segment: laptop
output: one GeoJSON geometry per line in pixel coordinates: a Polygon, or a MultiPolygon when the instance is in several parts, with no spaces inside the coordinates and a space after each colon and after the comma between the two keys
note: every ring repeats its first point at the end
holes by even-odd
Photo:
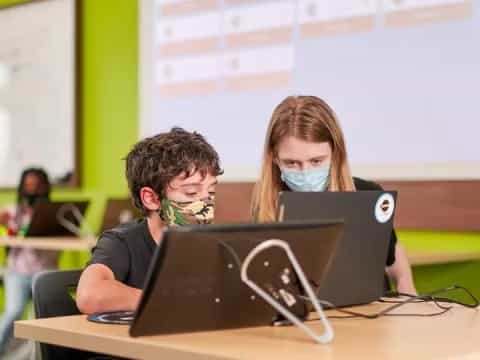
{"type": "Polygon", "coordinates": [[[127,223],[132,221],[142,216],[140,210],[135,207],[132,202],[131,198],[108,198],[106,204],[102,224],[100,228],[100,233],[114,228],[121,224],[127,223]]]}
{"type": "Polygon", "coordinates": [[[58,219],[58,215],[62,212],[64,212],[64,218],[69,222],[73,224],[77,227],[81,227],[80,220],[74,215],[73,211],[74,207],[83,218],[90,202],[86,200],[84,201],[72,201],[50,202],[39,202],[34,206],[32,219],[25,235],[27,237],[54,237],[75,236],[77,235],[61,224],[58,219]]]}
{"type": "MultiPolygon", "coordinates": [[[[235,258],[241,262],[254,247],[269,239],[281,239],[289,244],[310,281],[320,283],[333,257],[343,232],[343,223],[339,221],[317,222],[228,225],[216,225],[169,228],[156,251],[147,276],[141,300],[130,327],[130,335],[135,336],[202,331],[268,325],[278,318],[275,310],[246,286],[241,280],[239,265],[235,258]]],[[[309,308],[306,302],[295,296],[304,293],[285,253],[277,248],[270,248],[259,254],[253,261],[248,269],[249,278],[289,308],[293,313],[302,318],[308,316],[309,308]]]]}
{"type": "Polygon", "coordinates": [[[279,221],[310,220],[325,220],[342,218],[345,223],[344,238],[340,245],[336,256],[323,282],[318,287],[318,299],[329,301],[336,306],[344,306],[365,304],[377,300],[384,295],[385,287],[385,269],[389,245],[392,233],[397,193],[389,191],[360,191],[356,192],[284,192],[279,195],[279,221]]]}

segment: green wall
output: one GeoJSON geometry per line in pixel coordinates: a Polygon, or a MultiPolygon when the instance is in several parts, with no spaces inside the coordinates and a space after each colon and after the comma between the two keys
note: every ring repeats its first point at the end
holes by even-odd
{"type": "MultiPolygon", "coordinates": [[[[472,291],[474,295],[480,299],[480,261],[473,261],[469,262],[464,262],[448,264],[421,266],[417,266],[413,268],[414,276],[416,285],[419,292],[426,292],[447,287],[451,285],[460,285],[465,287],[472,291]]],[[[428,232],[400,231],[398,233],[400,241],[404,245],[406,249],[463,252],[473,251],[480,252],[480,234],[476,233],[438,232],[428,232]]],[[[448,294],[457,299],[464,301],[470,301],[469,296],[462,292],[457,292],[448,294]]]]}
{"type": "MultiPolygon", "coordinates": [[[[87,218],[95,229],[98,228],[106,197],[112,196],[122,196],[127,194],[123,171],[123,158],[137,138],[138,110],[137,74],[138,60],[138,10],[136,1],[92,0],[81,0],[82,15],[82,70],[83,76],[82,107],[83,111],[82,124],[82,160],[83,183],[81,189],[71,190],[56,190],[53,194],[54,199],[89,198],[93,201],[87,218]]],[[[424,291],[456,283],[466,285],[480,297],[480,262],[459,264],[416,267],[414,271],[418,289],[424,291]]],[[[398,236],[407,249],[472,250],[480,250],[480,234],[421,232],[400,231],[398,236]]],[[[89,255],[82,255],[67,253],[62,256],[61,267],[77,267],[82,265],[89,255]]],[[[13,192],[1,192],[0,197],[0,205],[13,201],[13,192]]],[[[20,1],[0,0],[0,6],[20,1]]]]}

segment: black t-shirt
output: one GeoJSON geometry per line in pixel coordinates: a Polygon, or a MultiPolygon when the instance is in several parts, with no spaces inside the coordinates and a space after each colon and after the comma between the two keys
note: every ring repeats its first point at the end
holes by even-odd
{"type": "MultiPolygon", "coordinates": [[[[384,189],[380,185],[374,182],[368,181],[358,178],[353,177],[356,190],[361,191],[378,191],[378,190],[382,191],[384,189]]],[[[392,231],[392,233],[389,245],[387,260],[386,265],[391,266],[395,261],[395,249],[397,241],[397,237],[395,231],[392,231]]]]}
{"type": "Polygon", "coordinates": [[[105,231],[100,237],[96,245],[92,251],[92,256],[88,264],[103,264],[110,268],[114,274],[116,280],[121,282],[131,287],[142,289],[150,263],[157,245],[150,233],[146,219],[136,220],[136,221],[121,225],[111,230],[105,231]]]}

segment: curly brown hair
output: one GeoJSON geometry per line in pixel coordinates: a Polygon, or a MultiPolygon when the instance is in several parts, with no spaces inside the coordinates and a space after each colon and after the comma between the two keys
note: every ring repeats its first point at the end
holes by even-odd
{"type": "Polygon", "coordinates": [[[189,132],[181,128],[175,127],[168,132],[144,139],[136,144],[126,157],[126,176],[128,184],[135,206],[140,209],[146,214],[147,212],[142,203],[140,196],[140,190],[144,187],[149,187],[156,191],[160,197],[165,196],[166,187],[174,178],[183,173],[187,174],[187,178],[199,170],[203,177],[209,174],[216,176],[221,175],[223,171],[220,166],[219,156],[215,150],[202,135],[196,132],[189,132]]]}

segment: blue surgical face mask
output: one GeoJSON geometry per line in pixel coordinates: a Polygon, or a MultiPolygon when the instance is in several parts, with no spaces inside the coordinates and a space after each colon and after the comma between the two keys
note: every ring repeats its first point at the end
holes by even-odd
{"type": "Polygon", "coordinates": [[[318,192],[325,191],[329,185],[330,171],[330,163],[326,164],[327,165],[301,170],[284,168],[280,168],[282,181],[287,185],[290,190],[301,192],[318,192]]]}

